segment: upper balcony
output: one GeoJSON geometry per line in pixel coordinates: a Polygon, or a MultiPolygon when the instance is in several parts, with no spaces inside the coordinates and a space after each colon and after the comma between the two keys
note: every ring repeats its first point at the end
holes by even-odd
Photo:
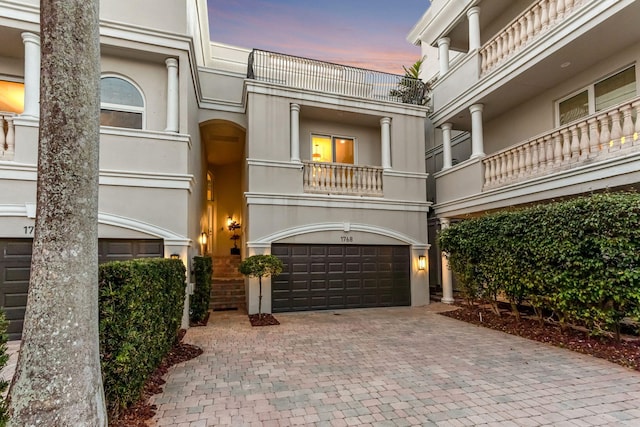
{"type": "Polygon", "coordinates": [[[407,76],[397,75],[300,57],[254,49],[249,56],[247,78],[293,88],[351,97],[355,97],[386,102],[420,105],[424,104],[425,86],[421,80],[407,76]]]}
{"type": "Polygon", "coordinates": [[[621,48],[633,45],[640,37],[640,29],[633,22],[640,12],[640,4],[632,0],[611,1],[593,0],[535,0],[522,9],[521,2],[498,2],[492,0],[441,3],[441,10],[427,23],[423,17],[421,33],[416,28],[411,36],[423,43],[439,47],[439,72],[433,84],[433,119],[436,126],[451,121],[456,129],[464,129],[470,118],[465,109],[474,103],[492,104],[485,112],[485,118],[489,120],[567,79],[568,75],[574,75],[592,67],[604,58],[613,54],[621,48]],[[460,53],[449,61],[449,51],[460,53]],[[616,34],[604,38],[602,34],[616,34]]]}
{"type": "Polygon", "coordinates": [[[453,216],[499,208],[602,189],[629,186],[640,181],[640,96],[630,100],[542,133],[495,152],[467,160],[435,174],[437,199],[436,211],[438,215],[453,216]]]}

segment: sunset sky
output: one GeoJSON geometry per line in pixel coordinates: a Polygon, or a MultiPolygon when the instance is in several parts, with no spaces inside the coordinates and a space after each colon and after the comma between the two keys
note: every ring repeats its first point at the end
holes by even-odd
{"type": "Polygon", "coordinates": [[[400,1],[378,0],[208,0],[211,40],[242,47],[261,49],[398,74],[404,74],[402,66],[410,66],[420,58],[420,48],[406,41],[406,36],[428,8],[429,0],[404,0],[400,1]]]}

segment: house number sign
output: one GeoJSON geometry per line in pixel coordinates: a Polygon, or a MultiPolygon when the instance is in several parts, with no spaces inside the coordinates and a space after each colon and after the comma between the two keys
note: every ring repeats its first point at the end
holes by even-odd
{"type": "Polygon", "coordinates": [[[350,236],[344,235],[340,237],[340,241],[343,243],[353,243],[353,240],[354,242],[353,236],[350,236]]]}
{"type": "Polygon", "coordinates": [[[28,236],[29,236],[33,235],[34,231],[34,226],[25,226],[23,227],[24,231],[24,234],[28,236]]]}

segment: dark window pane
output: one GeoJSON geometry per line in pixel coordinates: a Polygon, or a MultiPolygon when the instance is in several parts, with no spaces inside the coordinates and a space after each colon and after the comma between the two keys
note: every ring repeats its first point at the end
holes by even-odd
{"type": "Polygon", "coordinates": [[[140,113],[129,112],[101,109],[100,118],[100,124],[103,126],[108,126],[138,129],[142,129],[142,114],[140,113]]]}

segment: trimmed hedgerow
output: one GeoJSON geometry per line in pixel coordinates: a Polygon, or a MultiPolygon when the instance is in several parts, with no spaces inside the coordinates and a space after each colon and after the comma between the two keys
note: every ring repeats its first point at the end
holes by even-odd
{"type": "Polygon", "coordinates": [[[441,232],[439,236],[440,248],[449,254],[449,264],[460,282],[462,295],[469,301],[482,300],[495,304],[498,295],[503,296],[510,302],[515,313],[522,302],[532,305],[540,317],[543,311],[551,312],[563,327],[568,323],[585,326],[593,333],[619,334],[622,318],[640,318],[640,195],[633,193],[604,193],[513,211],[501,212],[463,221],[441,232]]]}
{"type": "Polygon", "coordinates": [[[100,266],[99,290],[100,330],[100,347],[105,395],[110,415],[117,415],[121,409],[137,401],[147,378],[159,365],[163,358],[176,342],[182,318],[185,290],[185,267],[181,260],[155,258],[106,263],[100,266]]]}
{"type": "Polygon", "coordinates": [[[210,300],[212,268],[212,257],[201,257],[197,256],[193,258],[194,264],[195,288],[190,300],[190,320],[195,323],[203,321],[208,313],[210,300]]]}

